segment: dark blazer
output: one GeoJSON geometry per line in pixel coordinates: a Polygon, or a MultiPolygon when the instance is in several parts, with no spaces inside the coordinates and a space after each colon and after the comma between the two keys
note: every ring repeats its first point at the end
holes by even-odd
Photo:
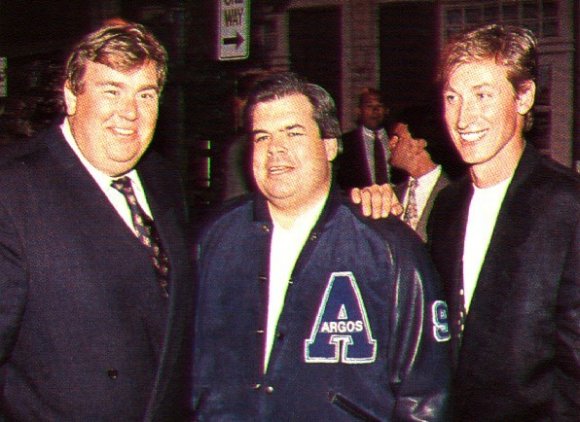
{"type": "Polygon", "coordinates": [[[148,153],[137,167],[164,247],[167,251],[170,263],[170,299],[162,298],[148,254],[120,217],[66,142],[59,128],[55,127],[43,135],[37,149],[0,169],[0,328],[0,363],[1,413],[9,420],[77,420],[81,421],[112,420],[127,421],[184,419],[188,393],[189,326],[192,314],[192,293],[184,200],[176,175],[156,154],[148,153]]]}
{"type": "MultiPolygon", "coordinates": [[[[438,193],[450,183],[448,176],[442,171],[433,188],[426,203],[420,219],[415,230],[425,243],[427,240],[427,225],[428,219],[436,199],[438,193]]],[[[394,191],[401,202],[405,196],[408,185],[408,182],[402,182],[395,186],[394,191]]]]}
{"type": "Polygon", "coordinates": [[[365,152],[365,145],[362,130],[360,126],[355,129],[342,135],[342,151],[335,164],[337,181],[339,186],[346,191],[358,186],[360,188],[372,185],[372,178],[365,152]]]}
{"type": "Polygon", "coordinates": [[[580,182],[578,176],[558,164],[542,157],[531,147],[527,146],[506,193],[481,271],[461,338],[461,324],[463,303],[462,263],[463,243],[472,186],[467,178],[453,184],[440,193],[431,214],[428,231],[431,254],[444,283],[447,294],[455,371],[452,399],[456,421],[577,421],[580,416],[580,182]]]}

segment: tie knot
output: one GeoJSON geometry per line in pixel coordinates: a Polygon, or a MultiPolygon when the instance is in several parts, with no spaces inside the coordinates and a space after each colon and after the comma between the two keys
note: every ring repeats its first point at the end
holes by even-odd
{"type": "Polygon", "coordinates": [[[125,176],[118,179],[112,181],[111,186],[115,189],[124,194],[131,193],[133,192],[131,181],[130,177],[125,176]]]}
{"type": "Polygon", "coordinates": [[[408,184],[409,188],[412,189],[416,188],[418,185],[418,181],[416,179],[412,178],[410,178],[408,184]]]}

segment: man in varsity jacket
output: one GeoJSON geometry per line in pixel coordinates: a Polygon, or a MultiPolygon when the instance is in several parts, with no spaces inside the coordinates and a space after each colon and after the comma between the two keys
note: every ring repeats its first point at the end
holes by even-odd
{"type": "Polygon", "coordinates": [[[260,192],[231,204],[209,224],[198,245],[199,283],[195,351],[194,402],[197,420],[273,421],[277,420],[316,421],[391,420],[444,421],[449,380],[447,308],[440,290],[437,277],[418,237],[396,217],[380,221],[361,218],[331,187],[331,162],[336,154],[339,127],[332,98],[320,86],[309,84],[292,74],[276,74],[257,85],[249,100],[246,113],[250,138],[253,143],[253,172],[260,192]]]}

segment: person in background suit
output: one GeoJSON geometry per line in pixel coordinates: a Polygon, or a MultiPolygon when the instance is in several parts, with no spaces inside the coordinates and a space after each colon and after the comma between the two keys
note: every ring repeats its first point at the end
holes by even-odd
{"type": "Polygon", "coordinates": [[[531,31],[513,26],[488,25],[457,35],[442,50],[439,69],[446,125],[452,141],[462,158],[469,166],[469,177],[452,184],[439,194],[430,217],[428,235],[431,254],[446,287],[452,340],[453,364],[455,369],[452,399],[455,421],[577,421],[580,414],[580,178],[569,169],[541,156],[526,140],[525,131],[531,127],[531,113],[536,89],[537,57],[537,40],[531,31]]]}
{"type": "Polygon", "coordinates": [[[429,107],[418,106],[406,109],[394,119],[389,131],[391,138],[389,144],[391,154],[390,164],[408,174],[408,180],[395,185],[395,192],[400,199],[404,209],[401,218],[418,233],[424,242],[427,240],[426,231],[427,221],[437,194],[451,181],[439,162],[445,161],[445,155],[448,151],[444,144],[445,140],[439,128],[439,120],[429,107]]]}
{"type": "Polygon", "coordinates": [[[378,90],[371,88],[366,88],[360,95],[357,109],[359,124],[357,128],[342,135],[342,150],[338,157],[336,175],[338,184],[343,190],[347,191],[355,187],[359,188],[375,184],[381,185],[391,180],[391,170],[388,164],[389,156],[389,151],[388,147],[389,137],[385,128],[384,123],[389,111],[385,105],[378,90]]]}
{"type": "Polygon", "coordinates": [[[148,30],[137,24],[117,22],[90,33],[77,44],[68,58],[64,91],[67,113],[63,122],[40,135],[31,150],[0,168],[0,366],[0,412],[6,420],[152,421],[187,420],[190,341],[188,335],[192,311],[192,294],[185,208],[178,175],[166,161],[148,150],[157,121],[159,100],[166,78],[167,58],[165,50],[148,30]]]}

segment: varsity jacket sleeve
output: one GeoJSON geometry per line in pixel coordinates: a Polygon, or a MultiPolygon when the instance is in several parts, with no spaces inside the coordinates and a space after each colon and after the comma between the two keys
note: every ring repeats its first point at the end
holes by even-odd
{"type": "Polygon", "coordinates": [[[395,303],[390,317],[392,336],[388,352],[391,360],[390,384],[396,398],[393,420],[410,421],[447,421],[447,406],[448,388],[450,376],[448,342],[450,338],[447,321],[447,306],[444,300],[437,275],[422,245],[412,243],[393,253],[393,261],[397,272],[394,295],[395,303]]]}

